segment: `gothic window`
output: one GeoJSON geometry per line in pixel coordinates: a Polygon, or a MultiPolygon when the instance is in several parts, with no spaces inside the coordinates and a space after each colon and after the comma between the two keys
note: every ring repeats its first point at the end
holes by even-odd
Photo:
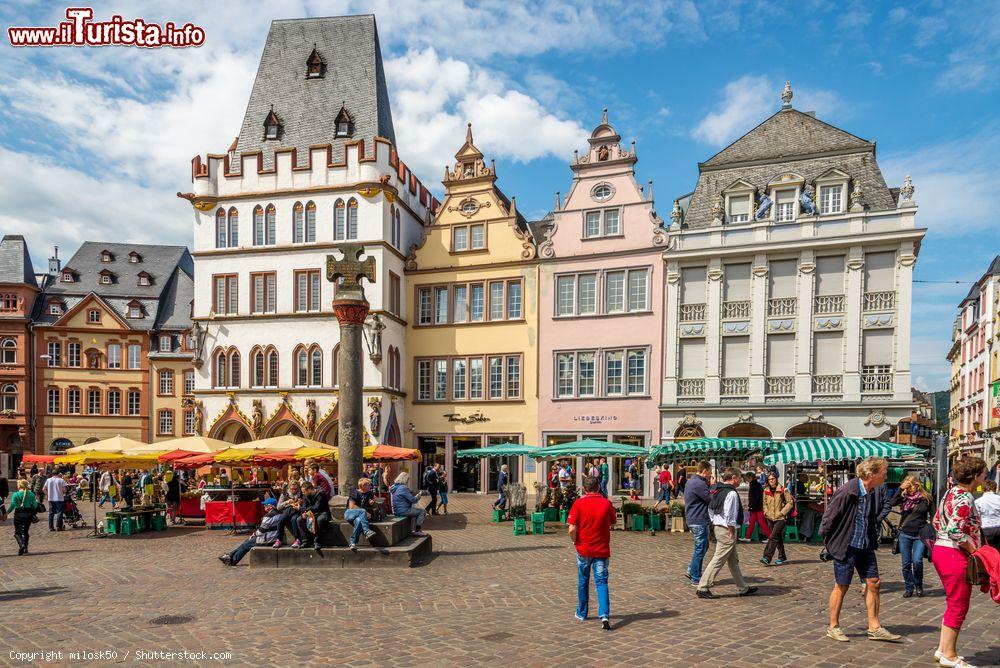
{"type": "Polygon", "coordinates": [[[337,199],[334,205],[334,240],[345,240],[346,230],[346,212],[343,200],[337,199]]]}
{"type": "Polygon", "coordinates": [[[311,243],[316,241],[316,206],[314,202],[311,201],[306,204],[305,219],[305,236],[304,241],[307,243],[311,243]]]}
{"type": "Polygon", "coordinates": [[[234,350],[229,354],[229,387],[240,387],[240,355],[238,351],[234,350]]]}
{"type": "Polygon", "coordinates": [[[301,202],[296,202],[293,207],[292,217],[293,221],[293,243],[302,243],[304,240],[304,209],[301,202]]]}
{"type": "Polygon", "coordinates": [[[339,386],[338,373],[338,360],[340,348],[340,344],[335,345],[331,356],[332,362],[332,366],[331,385],[335,387],[339,386]]]}
{"type": "Polygon", "coordinates": [[[236,247],[238,244],[238,214],[235,207],[230,207],[228,214],[228,247],[236,247]]]}
{"type": "Polygon", "coordinates": [[[264,245],[276,245],[276,209],[273,204],[269,204],[266,210],[265,216],[264,239],[264,245]]]}
{"type": "Polygon", "coordinates": [[[273,349],[267,353],[267,387],[278,387],[279,369],[279,360],[277,351],[273,349]]]}
{"type": "Polygon", "coordinates": [[[251,387],[257,388],[264,387],[266,379],[265,355],[259,348],[251,354],[252,368],[251,387]]]}
{"type": "Polygon", "coordinates": [[[224,209],[221,208],[217,210],[216,217],[216,248],[224,248],[228,246],[228,226],[224,209]]]}
{"type": "Polygon", "coordinates": [[[314,387],[320,387],[322,384],[322,351],[318,348],[314,348],[310,354],[310,385],[314,387]]]}
{"type": "Polygon", "coordinates": [[[356,240],[358,237],[358,204],[356,199],[352,198],[347,202],[347,240],[356,240]]]}

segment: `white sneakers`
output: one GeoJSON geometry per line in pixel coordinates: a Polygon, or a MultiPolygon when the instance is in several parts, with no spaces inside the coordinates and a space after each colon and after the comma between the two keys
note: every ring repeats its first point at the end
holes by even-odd
{"type": "Polygon", "coordinates": [[[964,657],[958,656],[954,660],[948,659],[941,653],[940,648],[934,651],[934,658],[938,661],[939,665],[951,668],[977,668],[964,660],[964,657]]]}

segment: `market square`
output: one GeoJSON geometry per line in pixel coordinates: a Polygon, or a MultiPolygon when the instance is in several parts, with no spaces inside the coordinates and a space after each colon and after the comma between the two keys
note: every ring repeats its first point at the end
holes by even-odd
{"type": "Polygon", "coordinates": [[[2,626],[0,664],[221,664],[456,665],[495,660],[533,665],[603,665],[621,661],[839,666],[863,662],[972,668],[1000,663],[1000,244],[985,217],[995,144],[996,41],[985,20],[971,25],[956,6],[813,8],[805,18],[776,5],[759,9],[664,2],[640,5],[450,1],[437,8],[357,0],[318,6],[157,6],[136,17],[95,9],[14,3],[3,10],[9,48],[0,51],[0,103],[8,122],[0,136],[0,519],[0,596],[13,605],[2,626]],[[856,39],[876,24],[887,39],[856,39]]]}

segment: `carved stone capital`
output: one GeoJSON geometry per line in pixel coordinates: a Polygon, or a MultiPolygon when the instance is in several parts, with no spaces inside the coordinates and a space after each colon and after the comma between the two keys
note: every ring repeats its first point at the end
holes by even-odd
{"type": "Polygon", "coordinates": [[[333,301],[333,309],[340,325],[354,324],[363,326],[370,308],[370,304],[367,300],[347,299],[338,299],[333,301]]]}

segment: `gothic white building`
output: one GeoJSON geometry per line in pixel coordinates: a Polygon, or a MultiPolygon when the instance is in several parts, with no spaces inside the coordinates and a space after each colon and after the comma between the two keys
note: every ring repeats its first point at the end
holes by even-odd
{"type": "Polygon", "coordinates": [[[700,165],[696,189],[673,205],[666,252],[665,373],[661,408],[663,440],[703,435],[788,438],[828,436],[880,437],[911,411],[910,338],[912,272],[925,230],[915,227],[916,207],[909,178],[899,189],[888,188],[879,169],[874,144],[791,108],[791,88],[786,85],[781,110],[700,165]]]}
{"type": "Polygon", "coordinates": [[[397,155],[374,16],[273,21],[240,133],[227,153],[193,158],[193,192],[181,195],[192,203],[194,211],[196,386],[197,427],[202,434],[234,442],[292,433],[335,444],[337,429],[336,353],[340,331],[331,307],[336,288],[326,277],[327,256],[339,257],[343,242],[359,242],[377,264],[377,281],[364,287],[371,306],[368,331],[369,354],[364,361],[365,400],[370,412],[368,437],[374,442],[400,444],[403,419],[405,300],[402,280],[406,250],[417,242],[437,203],[397,155]]]}

